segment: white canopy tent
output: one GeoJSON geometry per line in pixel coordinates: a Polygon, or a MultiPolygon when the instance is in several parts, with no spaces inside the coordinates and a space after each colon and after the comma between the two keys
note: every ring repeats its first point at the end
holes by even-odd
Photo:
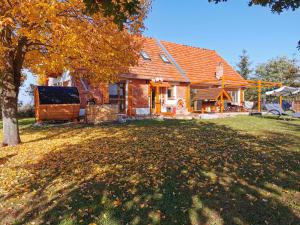
{"type": "Polygon", "coordinates": [[[300,88],[290,87],[286,86],[282,86],[284,87],[281,87],[277,89],[270,91],[269,91],[265,93],[266,95],[277,96],[294,96],[298,94],[300,94],[300,88]]]}

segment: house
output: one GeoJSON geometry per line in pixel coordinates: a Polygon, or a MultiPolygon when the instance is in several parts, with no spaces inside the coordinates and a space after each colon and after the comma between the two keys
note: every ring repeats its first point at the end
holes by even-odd
{"type": "Polygon", "coordinates": [[[221,104],[223,100],[229,104],[241,106],[244,100],[244,90],[248,84],[246,80],[235,71],[216,51],[173,43],[165,41],[160,41],[153,38],[146,38],[140,56],[138,65],[131,68],[129,74],[121,74],[119,82],[114,84],[100,84],[96,87],[89,84],[89,82],[82,79],[74,80],[67,72],[59,77],[50,75],[46,85],[76,86],[79,90],[82,109],[88,104],[89,99],[93,99],[96,104],[113,104],[118,106],[119,114],[136,115],[165,114],[180,114],[193,111],[208,112],[220,112],[222,109],[221,104]],[[201,98],[193,99],[193,96],[200,96],[204,89],[207,95],[216,97],[209,105],[204,102],[212,99],[205,99],[201,98]],[[218,93],[222,93],[225,97],[219,98],[218,93]]]}

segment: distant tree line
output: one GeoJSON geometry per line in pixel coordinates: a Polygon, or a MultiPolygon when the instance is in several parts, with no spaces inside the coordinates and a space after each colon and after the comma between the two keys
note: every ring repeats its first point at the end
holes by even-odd
{"type": "MultiPolygon", "coordinates": [[[[300,86],[299,80],[300,72],[300,68],[298,60],[295,57],[291,58],[284,56],[273,58],[264,63],[260,63],[255,67],[253,67],[249,56],[246,50],[243,50],[241,55],[239,56],[239,60],[236,65],[236,69],[238,73],[246,79],[262,80],[267,81],[277,82],[281,82],[285,85],[290,86],[300,86]]],[[[245,96],[246,100],[252,100],[256,99],[257,95],[256,90],[250,89],[246,91],[245,96]]]]}

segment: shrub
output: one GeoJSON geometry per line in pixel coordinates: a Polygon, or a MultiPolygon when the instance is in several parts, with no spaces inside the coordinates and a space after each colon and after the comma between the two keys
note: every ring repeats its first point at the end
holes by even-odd
{"type": "Polygon", "coordinates": [[[18,117],[21,118],[25,118],[34,117],[35,115],[34,107],[33,105],[27,104],[28,105],[24,105],[20,107],[19,106],[18,113],[18,117]]]}

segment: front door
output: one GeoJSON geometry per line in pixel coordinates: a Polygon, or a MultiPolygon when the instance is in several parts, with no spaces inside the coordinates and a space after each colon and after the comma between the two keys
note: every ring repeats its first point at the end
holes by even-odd
{"type": "Polygon", "coordinates": [[[161,87],[155,86],[151,88],[151,110],[152,114],[160,114],[161,112],[161,97],[160,99],[161,91],[161,87]]]}

